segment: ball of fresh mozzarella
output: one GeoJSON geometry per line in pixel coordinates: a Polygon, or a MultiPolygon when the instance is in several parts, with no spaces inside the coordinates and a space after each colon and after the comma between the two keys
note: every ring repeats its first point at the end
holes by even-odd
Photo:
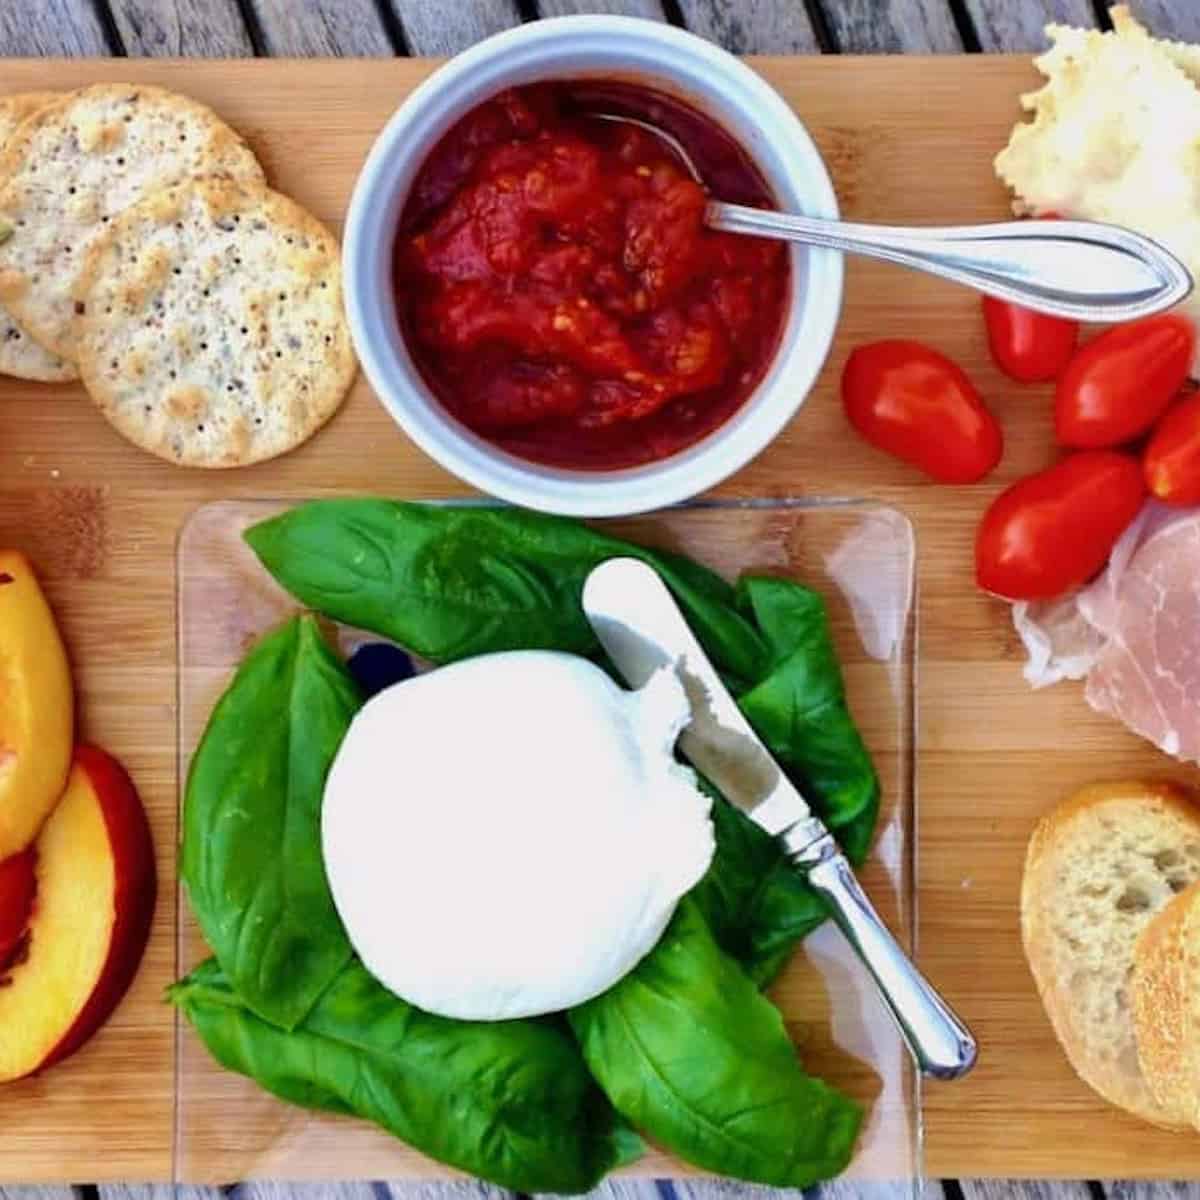
{"type": "Polygon", "coordinates": [[[562,1010],[603,992],[634,967],[658,940],[680,897],[702,877],[715,851],[707,797],[695,788],[695,775],[672,757],[675,740],[691,713],[676,672],[664,668],[639,692],[624,691],[589,661],[561,653],[530,651],[479,656],[400,683],[372,698],[354,719],[327,778],[322,819],[324,860],[336,906],[364,966],[390,990],[422,1009],[461,1019],[497,1020],[562,1010]]]}

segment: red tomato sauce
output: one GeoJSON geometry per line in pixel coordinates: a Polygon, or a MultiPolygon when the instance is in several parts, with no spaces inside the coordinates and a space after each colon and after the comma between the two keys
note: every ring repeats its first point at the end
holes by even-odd
{"type": "Polygon", "coordinates": [[[764,181],[745,152],[711,120],[679,100],[629,84],[580,81],[540,84],[502,93],[469,113],[437,144],[418,174],[401,219],[395,253],[396,294],[406,341],[427,383],[444,407],[479,435],[528,460],[577,469],[615,469],[662,459],[692,444],[726,421],[745,402],[763,375],[779,342],[789,287],[789,259],[778,241],[713,232],[702,225],[706,195],[664,141],[637,127],[596,118],[595,112],[622,113],[671,131],[687,150],[714,198],[763,207],[773,204],[764,181]]]}

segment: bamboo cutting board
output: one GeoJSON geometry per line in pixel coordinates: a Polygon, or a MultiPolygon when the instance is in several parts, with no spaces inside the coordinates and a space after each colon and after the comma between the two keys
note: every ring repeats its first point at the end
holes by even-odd
{"type": "MultiPolygon", "coordinates": [[[[932,1176],[1200,1177],[1200,1137],[1163,1134],[1109,1109],[1076,1081],[1056,1047],[1022,960],[1017,929],[1018,885],[1025,840],[1037,816],[1071,788],[1100,777],[1145,773],[1198,779],[1086,707],[1076,684],[1031,693],[1021,679],[1019,649],[1003,606],[978,594],[972,584],[971,547],[977,517],[996,489],[1052,460],[1048,389],[1009,384],[989,364],[977,299],[962,290],[881,265],[855,262],[848,269],[845,311],[831,360],[799,417],[759,459],[719,489],[722,496],[866,495],[903,507],[917,527],[921,597],[920,728],[920,936],[922,964],[974,1026],[982,1045],[982,1063],[968,1080],[926,1088],[927,1171],[932,1176]],[[1004,424],[1008,443],[1003,465],[985,487],[955,489],[929,484],[848,434],[837,399],[837,373],[853,344],[885,336],[923,337],[955,357],[977,381],[1004,424]]],[[[0,1178],[9,1181],[163,1179],[169,1175],[172,1126],[172,1019],[159,998],[173,971],[175,805],[175,539],[182,522],[200,503],[221,498],[294,498],[368,491],[407,497],[459,496],[465,490],[402,437],[361,380],[333,425],[300,450],[274,463],[227,473],[185,472],[120,441],[80,392],[0,380],[0,543],[25,547],[42,573],[75,662],[85,734],[125,760],[152,812],[163,884],[153,941],[135,987],[110,1024],[88,1049],[44,1077],[0,1089],[0,1178]]],[[[867,220],[936,224],[1004,217],[1007,202],[989,167],[1017,113],[1016,98],[1035,78],[1026,59],[956,57],[762,59],[756,65],[806,120],[830,166],[846,216],[867,220]]],[[[433,68],[419,61],[58,62],[4,62],[0,90],[67,88],[98,80],[129,79],[173,86],[213,105],[247,136],[275,183],[337,227],[370,140],[402,97],[433,68]]]]}

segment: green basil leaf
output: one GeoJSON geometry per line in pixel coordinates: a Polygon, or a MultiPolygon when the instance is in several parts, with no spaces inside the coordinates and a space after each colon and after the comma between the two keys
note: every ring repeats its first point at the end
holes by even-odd
{"type": "Polygon", "coordinates": [[[738,698],[740,707],[778,763],[799,782],[815,810],[835,833],[850,860],[859,865],[866,857],[878,816],[880,782],[847,705],[842,674],[831,637],[824,603],[819,594],[785,579],[745,576],[738,582],[737,597],[740,610],[755,621],[774,657],[771,672],[738,698]]]}
{"type": "Polygon", "coordinates": [[[708,871],[692,892],[722,950],[734,958],[760,987],[766,987],[783,967],[799,941],[824,921],[828,914],[824,901],[807,885],[802,872],[790,864],[780,843],[738,809],[716,794],[711,811],[717,848],[708,871]]]}
{"type": "Polygon", "coordinates": [[[228,978],[253,1012],[285,1029],[297,1025],[347,962],[352,951],[333,903],[321,856],[320,815],[325,779],[335,754],[361,701],[353,681],[325,642],[312,616],[295,618],[262,640],[247,656],[213,712],[192,761],[185,794],[181,872],[195,917],[228,978]]]}
{"type": "Polygon", "coordinates": [[[307,1107],[367,1118],[433,1158],[510,1189],[525,1192],[585,1192],[609,1171],[637,1157],[643,1145],[620,1121],[588,1072],[568,1031],[548,1021],[464,1022],[438,1017],[409,1006],[379,985],[355,959],[345,966],[299,1025],[289,1032],[261,1019],[236,992],[213,959],[170,988],[169,997],[185,1014],[215,1058],[226,1068],[248,1076],[282,1099],[307,1107]]]}
{"type": "Polygon", "coordinates": [[[598,645],[579,604],[584,581],[594,565],[616,556],[634,556],[655,566],[673,591],[717,666],[739,683],[753,680],[767,661],[767,650],[752,623],[736,610],[733,589],[715,574],[679,556],[648,550],[606,535],[577,522],[514,509],[472,506],[438,506],[373,499],[334,499],[306,503],[249,529],[244,537],[270,573],[302,603],[339,620],[386,636],[438,664],[509,649],[556,649],[584,655],[595,653],[598,645]]]}
{"type": "MultiPolygon", "coordinates": [[[[819,595],[783,578],[745,577],[736,590],[714,573],[684,558],[642,548],[571,520],[506,508],[439,506],[371,499],[336,499],[306,503],[247,530],[246,538],[269,572],[302,602],[350,624],[380,633],[437,663],[505,649],[546,648],[594,655],[598,648],[579,603],[583,584],[592,567],[613,556],[635,556],[659,570],[716,667],[721,671],[760,736],[834,831],[853,861],[862,861],[870,844],[879,804],[878,778],[845,703],[843,681],[819,595]]],[[[735,926],[743,931],[729,948],[758,980],[768,978],[797,940],[820,921],[825,906],[761,838],[762,851],[747,867],[726,867],[734,850],[719,851],[712,872],[740,874],[756,881],[750,891],[759,898],[722,922],[705,906],[721,939],[735,926]],[[777,862],[764,879],[754,872],[769,859],[777,862]]],[[[738,824],[759,832],[738,812],[738,824]]]]}
{"type": "Polygon", "coordinates": [[[735,963],[720,950],[696,902],[685,897],[655,950],[609,991],[571,1011],[569,1017],[589,1067],[619,1112],[651,1137],[697,1166],[733,1177],[777,1186],[804,1187],[839,1173],[849,1161],[863,1113],[856,1103],[803,1072],[779,1013],[735,963]]]}

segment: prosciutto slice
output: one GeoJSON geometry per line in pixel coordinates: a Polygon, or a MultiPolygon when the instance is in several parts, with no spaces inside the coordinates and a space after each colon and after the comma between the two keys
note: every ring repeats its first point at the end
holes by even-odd
{"type": "Polygon", "coordinates": [[[1169,754],[1187,761],[1200,762],[1200,509],[1174,509],[1150,502],[1118,542],[1104,573],[1080,592],[1049,604],[1014,604],[1013,622],[1027,649],[1026,677],[1036,688],[1066,678],[1086,678],[1085,697],[1093,709],[1113,716],[1169,754]]]}

